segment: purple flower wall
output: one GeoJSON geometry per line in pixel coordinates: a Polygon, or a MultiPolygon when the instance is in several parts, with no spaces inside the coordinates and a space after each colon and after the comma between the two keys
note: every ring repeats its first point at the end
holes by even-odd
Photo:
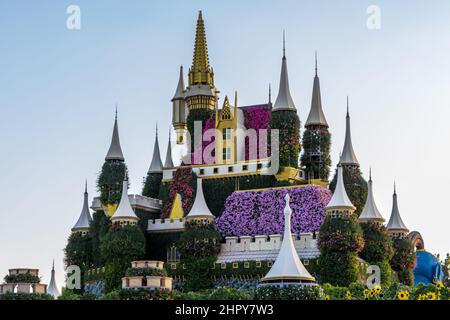
{"type": "Polygon", "coordinates": [[[291,224],[293,233],[312,232],[318,231],[324,220],[325,216],[325,208],[331,198],[331,191],[318,186],[305,186],[305,187],[258,191],[254,192],[235,192],[228,197],[226,201],[224,213],[216,220],[216,227],[222,236],[245,236],[280,234],[283,232],[284,220],[283,210],[285,205],[284,197],[287,192],[291,198],[290,205],[293,211],[291,224]]]}

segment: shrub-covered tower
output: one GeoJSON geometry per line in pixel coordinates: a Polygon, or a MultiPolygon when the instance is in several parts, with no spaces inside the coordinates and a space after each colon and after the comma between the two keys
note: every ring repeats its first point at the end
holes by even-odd
{"type": "Polygon", "coordinates": [[[328,181],[330,170],[331,161],[330,154],[331,135],[328,129],[328,125],[322,107],[320,84],[317,69],[317,55],[316,53],[315,68],[315,73],[310,111],[305,126],[302,143],[304,151],[301,157],[301,164],[305,169],[307,177],[312,180],[315,179],[320,179],[324,181],[328,181]]]}
{"type": "MultiPolygon", "coordinates": [[[[346,131],[344,146],[340,159],[340,164],[342,165],[343,169],[344,184],[350,199],[355,206],[357,214],[361,213],[362,210],[366,201],[368,188],[367,183],[362,176],[359,163],[357,159],[353,148],[351,136],[349,108],[348,96],[347,99],[346,131]]],[[[335,176],[330,184],[330,189],[333,191],[336,185],[337,174],[335,176]]]]}
{"type": "Polygon", "coordinates": [[[125,162],[120,143],[119,134],[117,114],[117,107],[116,112],[112,138],[110,147],[107,154],[100,174],[97,183],[97,187],[100,194],[100,199],[106,215],[111,216],[114,212],[121,197],[122,183],[127,172],[127,168],[125,162]]]}
{"type": "Polygon", "coordinates": [[[337,172],[337,184],[332,198],[326,208],[327,215],[320,229],[318,243],[321,254],[319,260],[319,266],[320,282],[340,286],[347,286],[358,280],[358,264],[357,257],[364,245],[364,241],[361,227],[356,222],[354,212],[356,208],[352,203],[347,195],[343,181],[343,169],[341,165],[338,165],[337,172]]]}
{"type": "Polygon", "coordinates": [[[272,109],[270,121],[270,129],[279,129],[279,158],[281,167],[287,167],[298,168],[298,163],[300,151],[300,122],[295,105],[290,92],[289,85],[287,65],[287,61],[285,53],[285,39],[283,33],[283,53],[279,89],[278,96],[272,109]]]}

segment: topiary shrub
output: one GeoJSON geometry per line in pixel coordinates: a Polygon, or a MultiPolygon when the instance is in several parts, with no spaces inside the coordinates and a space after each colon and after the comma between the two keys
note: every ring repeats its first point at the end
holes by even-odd
{"type": "Polygon", "coordinates": [[[414,281],[413,269],[415,268],[416,258],[413,245],[408,239],[398,238],[393,238],[393,245],[394,253],[390,262],[392,269],[397,272],[397,275],[400,282],[405,285],[413,285],[414,281]]]}
{"type": "Polygon", "coordinates": [[[4,281],[7,283],[39,283],[41,279],[37,276],[29,274],[30,273],[26,273],[24,274],[19,274],[7,275],[4,277],[4,281]]]}
{"type": "Polygon", "coordinates": [[[154,198],[158,199],[159,194],[161,185],[162,177],[162,173],[149,173],[146,178],[144,184],[143,188],[142,195],[147,197],[154,198]]]}

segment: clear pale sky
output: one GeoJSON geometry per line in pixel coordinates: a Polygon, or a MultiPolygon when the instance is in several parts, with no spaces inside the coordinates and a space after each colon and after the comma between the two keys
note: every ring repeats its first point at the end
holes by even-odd
{"type": "Polygon", "coordinates": [[[309,111],[314,71],[314,50],[318,51],[323,106],[332,134],[332,158],[334,167],[343,144],[345,125],[345,99],[349,94],[354,148],[366,178],[372,165],[375,198],[381,212],[387,220],[391,212],[393,184],[395,178],[402,218],[410,229],[421,231],[427,251],[443,254],[450,252],[448,196],[450,175],[448,168],[450,129],[448,123],[450,116],[450,2],[446,0],[424,1],[330,1],[149,1],[77,0],[41,1],[2,0],[0,4],[0,158],[0,276],[6,275],[9,267],[31,267],[40,269],[44,284],[49,282],[51,263],[55,258],[58,287],[63,285],[63,248],[82,207],[84,180],[88,179],[89,200],[96,194],[95,182],[110,143],[115,105],[119,103],[119,127],[122,147],[130,173],[132,193],[141,193],[142,180],[150,164],[156,121],[160,129],[161,150],[165,153],[171,114],[171,99],[176,87],[180,64],[187,69],[191,63],[195,25],[198,10],[203,9],[211,64],[215,72],[215,83],[224,96],[238,90],[241,106],[267,102],[267,84],[272,83],[274,100],[277,94],[282,50],[282,29],[286,30],[288,67],[291,92],[303,124],[309,111]],[[66,27],[66,9],[72,3],[81,7],[81,31],[69,31],[66,27]],[[366,25],[368,5],[377,4],[381,10],[381,30],[369,30],[366,25]]]}

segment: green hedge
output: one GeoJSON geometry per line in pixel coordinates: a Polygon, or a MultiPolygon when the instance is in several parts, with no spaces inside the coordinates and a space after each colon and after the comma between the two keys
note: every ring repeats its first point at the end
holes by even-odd
{"type": "Polygon", "coordinates": [[[5,300],[51,300],[55,299],[51,295],[47,294],[41,294],[33,293],[29,294],[23,293],[16,293],[8,292],[4,294],[0,294],[0,301],[5,300]]]}
{"type": "Polygon", "coordinates": [[[7,283],[39,283],[41,279],[37,276],[29,274],[30,273],[24,273],[26,274],[7,275],[4,277],[4,281],[7,283]]]}
{"type": "Polygon", "coordinates": [[[255,298],[258,300],[321,300],[323,297],[323,292],[321,287],[317,285],[308,286],[292,285],[280,287],[276,286],[262,286],[257,288],[255,298]]]}
{"type": "Polygon", "coordinates": [[[128,268],[125,273],[125,276],[129,277],[138,276],[144,276],[142,277],[149,276],[160,276],[164,277],[167,276],[167,272],[165,269],[147,268],[128,268]]]}

